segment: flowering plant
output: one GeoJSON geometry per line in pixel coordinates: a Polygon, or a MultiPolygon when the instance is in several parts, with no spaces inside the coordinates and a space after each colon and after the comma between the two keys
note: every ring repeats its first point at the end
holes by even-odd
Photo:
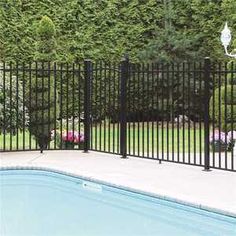
{"type": "Polygon", "coordinates": [[[232,150],[234,148],[236,140],[236,131],[229,131],[227,137],[228,135],[229,141],[230,139],[229,150],[232,150]]]}
{"type": "Polygon", "coordinates": [[[220,152],[228,150],[229,144],[230,144],[230,140],[227,134],[223,132],[215,131],[217,132],[212,133],[210,137],[210,143],[212,147],[212,150],[218,152],[220,152]]]}
{"type": "Polygon", "coordinates": [[[71,131],[63,131],[62,134],[62,140],[65,142],[69,142],[75,144],[79,144],[80,142],[84,142],[84,135],[79,133],[80,132],[69,130],[71,131]]]}
{"type": "Polygon", "coordinates": [[[213,133],[212,133],[210,137],[210,141],[211,143],[216,142],[226,143],[226,144],[230,142],[230,138],[229,137],[226,133],[217,131],[213,133]]]}
{"type": "Polygon", "coordinates": [[[230,141],[235,141],[236,139],[236,131],[229,131],[227,135],[230,141]]]}
{"type": "Polygon", "coordinates": [[[60,131],[56,130],[52,130],[51,133],[51,140],[56,139],[57,144],[59,147],[66,148],[74,148],[74,145],[79,145],[83,143],[84,141],[84,134],[77,131],[71,130],[63,130],[60,134],[60,131]]]}

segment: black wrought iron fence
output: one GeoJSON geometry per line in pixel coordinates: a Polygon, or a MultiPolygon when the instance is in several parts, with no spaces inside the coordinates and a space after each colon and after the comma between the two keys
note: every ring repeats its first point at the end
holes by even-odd
{"type": "Polygon", "coordinates": [[[236,159],[235,143],[236,137],[236,63],[212,63],[207,58],[203,63],[143,64],[133,64],[127,59],[119,63],[85,61],[81,64],[41,63],[0,63],[0,70],[0,102],[1,108],[0,123],[1,127],[0,144],[1,151],[10,151],[48,149],[78,149],[91,150],[119,154],[123,157],[134,156],[156,160],[160,162],[165,161],[202,166],[207,170],[211,168],[216,168],[235,171],[236,159]]]}
{"type": "Polygon", "coordinates": [[[0,92],[1,112],[0,121],[1,129],[0,140],[1,138],[0,147],[1,151],[9,151],[55,149],[61,149],[70,148],[81,149],[83,145],[78,139],[84,140],[84,137],[77,137],[78,135],[83,133],[84,125],[82,119],[84,119],[84,87],[84,65],[53,63],[36,62],[32,63],[0,63],[0,92]],[[76,136],[76,141],[74,144],[72,136],[76,136]]]}

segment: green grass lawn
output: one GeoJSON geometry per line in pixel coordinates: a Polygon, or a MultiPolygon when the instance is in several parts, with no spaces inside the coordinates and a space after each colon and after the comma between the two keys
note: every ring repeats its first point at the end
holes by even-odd
{"type": "Polygon", "coordinates": [[[28,130],[27,129],[24,133],[19,131],[17,135],[13,135],[7,134],[5,136],[5,140],[4,140],[4,136],[2,133],[0,136],[0,150],[4,149],[4,143],[5,141],[5,149],[8,150],[15,150],[19,149],[20,150],[25,149],[29,149],[31,146],[31,149],[35,149],[36,147],[36,143],[34,138],[29,134],[28,130]]]}
{"type": "MultiPolygon", "coordinates": [[[[204,146],[204,138],[203,125],[200,130],[199,127],[187,129],[188,127],[186,123],[185,129],[174,127],[170,124],[168,130],[166,125],[158,125],[150,123],[130,123],[127,127],[127,151],[131,154],[135,155],[149,153],[164,152],[198,152],[203,151],[204,146]]],[[[91,148],[103,151],[109,151],[118,152],[119,128],[117,124],[107,124],[103,123],[103,124],[92,127],[91,138],[91,148]]],[[[16,135],[11,137],[10,134],[5,135],[5,150],[15,150],[30,149],[36,149],[36,142],[26,129],[25,133],[21,132],[16,135]]],[[[0,149],[2,150],[4,146],[4,137],[2,133],[0,136],[0,149]]],[[[50,144],[50,149],[56,147],[56,146],[53,140],[50,144]]]]}
{"type": "MultiPolygon", "coordinates": [[[[128,125],[127,134],[127,149],[129,153],[136,154],[154,153],[158,152],[198,152],[203,151],[204,146],[204,138],[203,127],[199,128],[190,128],[188,131],[187,127],[178,129],[169,125],[169,128],[165,127],[153,125],[153,127],[151,123],[139,124],[136,123],[135,125],[132,124],[128,125]]],[[[100,127],[93,127],[92,132],[92,148],[97,149],[108,151],[117,151],[117,141],[119,137],[119,130],[117,125],[112,125],[111,123],[110,127],[103,125],[100,127]]]]}

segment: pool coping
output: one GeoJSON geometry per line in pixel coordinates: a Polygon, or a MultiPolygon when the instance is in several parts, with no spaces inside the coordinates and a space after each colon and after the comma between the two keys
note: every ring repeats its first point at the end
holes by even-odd
{"type": "Polygon", "coordinates": [[[90,177],[72,172],[67,171],[55,168],[40,166],[34,166],[26,165],[28,166],[20,165],[15,165],[17,166],[9,165],[11,166],[6,166],[0,167],[0,171],[5,170],[33,170],[46,171],[54,173],[61,174],[68,176],[82,179],[82,180],[94,182],[98,184],[105,185],[111,187],[117,188],[122,190],[129,191],[134,193],[141,194],[148,196],[171,202],[195,208],[214,213],[230,217],[236,218],[236,213],[234,212],[228,211],[218,208],[213,207],[209,207],[209,206],[188,201],[177,198],[171,197],[167,195],[159,194],[128,186],[122,185],[117,184],[102,180],[98,178],[92,177],[90,177]]]}

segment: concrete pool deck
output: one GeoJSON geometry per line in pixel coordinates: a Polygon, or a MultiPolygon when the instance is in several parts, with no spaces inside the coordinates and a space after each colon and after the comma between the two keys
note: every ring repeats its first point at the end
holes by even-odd
{"type": "Polygon", "coordinates": [[[209,172],[202,171],[203,167],[190,166],[164,162],[160,164],[156,161],[141,159],[133,157],[126,159],[122,159],[118,156],[114,155],[94,152],[84,153],[80,151],[46,151],[42,154],[35,152],[22,152],[0,153],[0,168],[7,168],[12,167],[16,168],[27,167],[44,168],[68,173],[95,180],[113,185],[122,187],[136,191],[140,191],[146,193],[179,202],[191,204],[198,207],[219,212],[236,217],[236,173],[227,171],[213,169],[209,172]]]}

